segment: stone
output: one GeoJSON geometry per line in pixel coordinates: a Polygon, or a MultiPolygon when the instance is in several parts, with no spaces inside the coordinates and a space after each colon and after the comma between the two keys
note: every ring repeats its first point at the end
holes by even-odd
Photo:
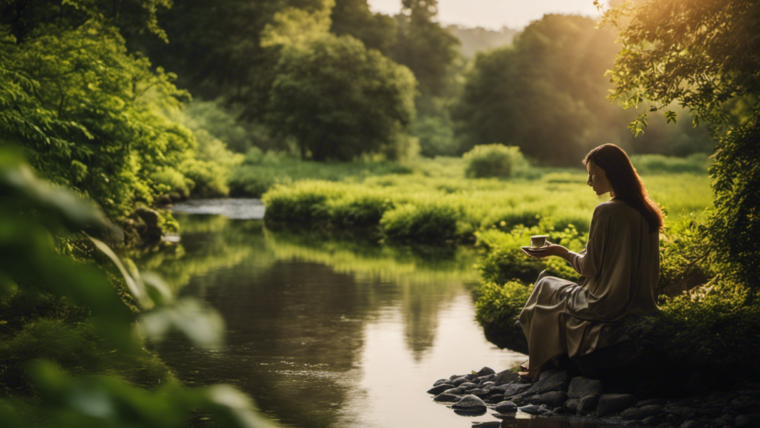
{"type": "Polygon", "coordinates": [[[516,404],[510,401],[503,401],[494,406],[494,410],[499,413],[503,414],[508,413],[512,413],[517,411],[518,407],[516,404]]]}
{"type": "Polygon", "coordinates": [[[434,383],[433,386],[437,386],[441,384],[448,383],[450,382],[450,379],[440,379],[434,383]]]}
{"type": "Polygon", "coordinates": [[[666,415],[666,421],[671,424],[674,424],[678,422],[680,418],[677,415],[670,413],[666,415]]]}
{"type": "Polygon", "coordinates": [[[457,395],[444,392],[444,393],[439,394],[434,397],[434,401],[439,402],[455,402],[459,401],[461,397],[457,395]]]}
{"type": "Polygon", "coordinates": [[[535,415],[541,415],[546,413],[550,411],[546,405],[535,405],[531,404],[526,406],[520,407],[517,409],[522,412],[535,415]]]}
{"type": "Polygon", "coordinates": [[[486,403],[491,404],[496,404],[500,402],[504,401],[504,395],[502,394],[493,394],[483,399],[486,403]]]}
{"type": "Polygon", "coordinates": [[[480,384],[480,386],[484,388],[487,387],[494,387],[496,386],[494,382],[490,381],[486,381],[486,382],[480,384]]]}
{"type": "Polygon", "coordinates": [[[533,395],[551,391],[567,391],[568,381],[567,371],[555,369],[550,369],[540,374],[539,380],[532,385],[528,390],[523,393],[526,395],[533,395]]]}
{"type": "Polygon", "coordinates": [[[452,409],[476,412],[477,411],[485,411],[487,407],[485,403],[481,399],[476,396],[472,395],[466,395],[460,400],[452,406],[452,409]]]}
{"type": "Polygon", "coordinates": [[[456,386],[459,386],[464,383],[468,382],[468,380],[466,377],[462,376],[463,377],[460,377],[453,379],[451,383],[456,386]]]}
{"type": "Polygon", "coordinates": [[[754,407],[760,405],[760,403],[758,403],[753,400],[748,396],[744,395],[740,395],[731,401],[730,408],[736,411],[740,411],[754,407]]]}
{"type": "Polygon", "coordinates": [[[133,215],[142,220],[143,224],[145,225],[143,229],[139,231],[141,238],[147,242],[159,242],[163,233],[159,225],[159,215],[156,211],[142,207],[140,207],[134,211],[133,215]]]}
{"type": "Polygon", "coordinates": [[[603,392],[601,380],[591,379],[583,377],[575,377],[569,382],[568,394],[569,398],[575,398],[579,399],[585,396],[592,395],[602,395],[603,392]]]}
{"type": "Polygon", "coordinates": [[[485,376],[495,374],[495,371],[491,368],[487,367],[483,367],[480,371],[477,372],[477,375],[480,376],[485,376]]]}
{"type": "Polygon", "coordinates": [[[637,400],[636,397],[630,394],[605,394],[600,397],[597,407],[597,414],[600,416],[605,416],[611,414],[620,412],[636,404],[637,400]]]}
{"type": "Polygon", "coordinates": [[[659,427],[656,428],[671,428],[673,427],[669,424],[667,423],[663,423],[657,426],[659,427]]]}
{"type": "Polygon", "coordinates": [[[657,416],[650,416],[648,417],[643,419],[642,422],[645,425],[652,426],[657,424],[660,420],[661,419],[657,416]]]}
{"type": "Polygon", "coordinates": [[[566,413],[566,409],[563,407],[555,407],[552,411],[553,414],[561,415],[566,413]]]}
{"type": "Polygon", "coordinates": [[[488,421],[486,422],[473,422],[472,427],[470,428],[498,428],[502,425],[500,421],[488,421]]]}
{"type": "Polygon", "coordinates": [[[580,399],[568,399],[564,404],[565,408],[571,412],[573,413],[577,411],[580,401],[580,399]]]}
{"type": "Polygon", "coordinates": [[[490,393],[490,389],[474,389],[467,391],[469,394],[477,396],[481,398],[485,397],[490,393]]]}
{"type": "Polygon", "coordinates": [[[529,398],[529,400],[532,404],[545,404],[550,407],[554,408],[563,405],[567,399],[567,394],[562,391],[552,391],[541,394],[537,394],[529,398]]]}
{"type": "Polygon", "coordinates": [[[636,407],[641,407],[649,405],[657,404],[658,405],[665,405],[667,402],[667,400],[660,398],[653,398],[651,399],[641,400],[636,403],[636,407]]]}
{"type": "Polygon", "coordinates": [[[526,391],[532,387],[532,384],[526,383],[514,383],[507,385],[503,385],[495,388],[502,390],[506,398],[507,397],[517,395],[522,393],[526,391]]]}
{"type": "Polygon", "coordinates": [[[697,428],[701,426],[701,425],[698,421],[694,420],[686,420],[688,421],[684,421],[680,426],[679,424],[679,428],[697,428]]]}
{"type": "Polygon", "coordinates": [[[588,414],[594,412],[598,405],[599,401],[599,397],[595,395],[590,395],[580,399],[576,412],[579,414],[588,414]]]}
{"type": "Polygon", "coordinates": [[[641,420],[651,416],[655,416],[660,414],[664,411],[661,405],[653,404],[640,407],[633,407],[629,408],[622,412],[620,416],[624,419],[635,420],[641,420]]]}
{"type": "Polygon", "coordinates": [[[504,370],[496,375],[493,380],[496,385],[501,385],[514,382],[520,380],[519,375],[515,372],[511,370],[504,370]]]}
{"type": "Polygon", "coordinates": [[[746,427],[751,426],[752,420],[752,419],[750,415],[743,414],[735,417],[734,421],[734,425],[737,427],[746,427]]]}
{"type": "Polygon", "coordinates": [[[445,384],[440,384],[434,387],[427,391],[427,393],[436,395],[448,390],[454,388],[454,386],[450,384],[447,384],[443,383],[445,384]]]}
{"type": "Polygon", "coordinates": [[[465,390],[473,389],[478,387],[478,385],[472,382],[464,382],[457,387],[462,388],[465,390]]]}

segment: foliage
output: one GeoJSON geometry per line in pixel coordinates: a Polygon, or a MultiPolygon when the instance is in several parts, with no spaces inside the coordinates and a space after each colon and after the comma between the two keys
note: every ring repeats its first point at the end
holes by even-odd
{"type": "Polygon", "coordinates": [[[509,147],[499,144],[491,144],[487,145],[478,145],[462,156],[467,162],[466,176],[471,177],[480,178],[491,177],[509,177],[515,175],[528,167],[528,165],[518,147],[509,147]]]}
{"type": "MultiPolygon", "coordinates": [[[[475,239],[475,232],[496,229],[507,232],[519,224],[529,227],[540,225],[545,230],[563,231],[570,225],[579,233],[587,233],[592,210],[600,201],[585,183],[587,175],[580,170],[562,172],[533,168],[533,176],[507,180],[489,179],[465,179],[461,163],[447,162],[434,169],[430,164],[440,161],[423,160],[419,166],[413,165],[411,174],[343,177],[343,181],[312,180],[284,181],[264,194],[263,200],[267,208],[266,222],[332,228],[356,224],[392,239],[414,239],[415,234],[423,234],[425,240],[471,242],[475,239]],[[433,224],[441,228],[439,233],[427,232],[434,230],[433,224]],[[354,217],[348,219],[342,218],[349,213],[354,217]]],[[[691,174],[643,176],[651,194],[674,218],[702,210],[711,204],[708,178],[691,174]]],[[[332,166],[321,170],[325,173],[332,171],[332,166]]],[[[255,171],[254,167],[247,167],[247,171],[255,171]]]]}
{"type": "MultiPolygon", "coordinates": [[[[664,110],[669,121],[677,119],[677,115],[665,109],[675,101],[694,114],[694,124],[709,122],[714,135],[719,139],[710,173],[714,179],[715,207],[709,229],[715,255],[722,265],[721,275],[739,285],[758,287],[757,271],[760,266],[760,250],[756,245],[760,232],[760,185],[760,166],[757,162],[760,133],[760,116],[757,104],[760,94],[760,78],[757,71],[760,60],[760,37],[756,30],[760,13],[760,3],[748,0],[694,0],[684,1],[666,0],[662,1],[645,1],[638,5],[626,4],[606,11],[603,21],[620,25],[621,52],[617,56],[611,75],[616,87],[611,96],[630,108],[649,100],[652,111],[664,110]]],[[[648,121],[645,112],[630,124],[633,133],[641,132],[648,121]]]]}
{"type": "Polygon", "coordinates": [[[670,157],[659,155],[636,155],[631,157],[631,161],[639,174],[647,175],[669,173],[692,173],[700,175],[706,174],[711,163],[707,154],[697,153],[684,158],[676,157],[670,157]]]}
{"type": "Polygon", "coordinates": [[[532,292],[533,286],[526,286],[517,281],[513,281],[507,282],[502,285],[492,282],[486,281],[478,288],[478,298],[475,304],[476,308],[476,319],[482,325],[491,324],[500,329],[507,330],[512,329],[515,322],[515,319],[520,313],[532,292]]]}
{"type": "MultiPolygon", "coordinates": [[[[117,377],[99,376],[69,376],[61,367],[74,374],[104,372],[104,368],[132,368],[147,363],[142,336],[157,341],[168,331],[180,331],[198,347],[217,347],[220,343],[221,316],[192,299],[174,299],[162,280],[153,274],[138,272],[130,262],[120,258],[100,240],[90,237],[91,244],[120,271],[124,285],[117,289],[97,267],[55,253],[53,234],[87,228],[92,234],[107,234],[111,227],[101,212],[65,189],[53,187],[36,177],[15,153],[4,150],[0,155],[0,245],[0,299],[18,302],[53,302],[37,319],[32,312],[16,313],[26,318],[11,320],[12,331],[6,327],[0,353],[6,387],[17,387],[14,392],[33,390],[36,398],[28,402],[13,398],[0,403],[0,416],[9,427],[50,426],[76,427],[87,426],[127,427],[137,423],[143,426],[180,427],[193,409],[213,413],[219,421],[229,426],[274,426],[256,415],[249,400],[231,387],[221,385],[189,390],[169,378],[154,392],[132,386],[117,377]],[[101,409],[93,413],[93,397],[98,397],[101,409]],[[28,379],[18,375],[28,367],[28,379]],[[24,363],[34,358],[43,359],[28,364],[24,363]]],[[[153,375],[166,376],[159,366],[153,375]]]]}
{"type": "Polygon", "coordinates": [[[469,28],[457,25],[446,25],[446,30],[459,39],[461,46],[461,54],[468,58],[473,58],[477,52],[490,50],[496,48],[512,44],[515,37],[519,32],[511,28],[503,27],[497,31],[479,27],[473,28],[469,28]]]}
{"type": "Polygon", "coordinates": [[[716,272],[713,257],[711,257],[711,246],[706,226],[703,219],[707,215],[697,216],[692,213],[676,220],[667,222],[664,231],[660,237],[660,275],[658,285],[657,295],[676,296],[697,286],[705,284],[709,280],[715,277],[716,272]]]}
{"type": "Polygon", "coordinates": [[[331,25],[330,32],[339,36],[344,35],[349,35],[361,41],[369,49],[376,49],[386,56],[390,56],[392,49],[397,45],[397,23],[392,17],[378,13],[371,13],[367,0],[336,0],[335,5],[331,12],[331,25]]]}
{"type": "Polygon", "coordinates": [[[315,40],[285,46],[276,69],[277,75],[270,90],[268,121],[275,132],[296,137],[303,158],[309,154],[315,160],[352,160],[366,153],[382,153],[392,159],[406,158],[415,154],[412,148],[413,142],[405,133],[414,116],[414,103],[415,80],[409,70],[394,63],[373,50],[367,50],[361,42],[349,36],[324,35],[315,40]]]}
{"type": "Polygon", "coordinates": [[[664,122],[655,124],[647,134],[635,140],[625,130],[624,125],[631,121],[631,115],[603,100],[612,88],[604,73],[612,64],[619,49],[614,42],[614,33],[608,29],[597,29],[594,19],[579,16],[547,15],[530,24],[516,38],[513,44],[477,54],[472,68],[467,72],[462,95],[453,107],[453,117],[458,123],[458,135],[465,151],[476,145],[496,142],[519,147],[526,156],[546,164],[557,165],[576,165],[591,148],[606,143],[615,143],[633,152],[673,153],[676,144],[681,153],[689,154],[689,147],[711,147],[706,132],[681,129],[670,133],[664,122]]]}
{"type": "Polygon", "coordinates": [[[420,154],[427,157],[444,156],[454,156],[458,154],[459,150],[459,145],[455,137],[454,130],[454,124],[445,113],[438,115],[430,115],[418,116],[412,125],[412,133],[418,139],[420,147],[420,154]]]}

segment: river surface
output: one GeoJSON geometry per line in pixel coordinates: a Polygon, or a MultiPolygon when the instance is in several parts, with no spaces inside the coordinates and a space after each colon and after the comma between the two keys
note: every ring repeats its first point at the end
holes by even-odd
{"type": "MultiPolygon", "coordinates": [[[[218,310],[226,324],[226,347],[218,350],[198,350],[182,339],[170,337],[158,346],[159,353],[182,381],[193,386],[221,383],[232,384],[252,396],[263,413],[287,427],[314,428],[404,427],[469,428],[473,422],[492,421],[493,426],[500,426],[491,412],[479,417],[461,417],[425,393],[437,379],[489,366],[499,372],[526,360],[524,355],[490,345],[476,321],[472,291],[477,282],[476,253],[468,248],[398,247],[373,243],[360,236],[345,235],[340,239],[309,231],[292,232],[267,230],[262,223],[264,208],[258,200],[211,200],[179,204],[173,208],[182,228],[179,243],[164,251],[148,254],[140,261],[143,269],[159,270],[180,295],[200,298],[218,310]]],[[[501,426],[538,427],[594,427],[583,423],[532,417],[518,412],[516,419],[506,420],[501,426]]]]}

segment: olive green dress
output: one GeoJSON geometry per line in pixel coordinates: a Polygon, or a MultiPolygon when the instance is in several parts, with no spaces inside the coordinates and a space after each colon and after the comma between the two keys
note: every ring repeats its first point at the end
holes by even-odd
{"type": "Polygon", "coordinates": [[[587,354],[603,346],[610,338],[604,337],[603,326],[607,323],[614,323],[629,315],[643,315],[658,312],[655,293],[659,274],[659,233],[650,231],[648,222],[639,212],[620,200],[614,199],[597,206],[592,217],[589,238],[586,249],[579,254],[571,252],[571,266],[583,277],[579,284],[551,276],[540,277],[520,316],[520,322],[529,346],[529,367],[539,367],[554,357],[566,353],[571,357],[587,354]]]}

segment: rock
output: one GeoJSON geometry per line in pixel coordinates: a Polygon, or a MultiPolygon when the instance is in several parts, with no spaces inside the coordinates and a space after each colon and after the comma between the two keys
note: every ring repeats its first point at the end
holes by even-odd
{"type": "Polygon", "coordinates": [[[469,394],[477,396],[481,398],[485,397],[490,393],[490,389],[474,389],[467,391],[469,394]]]}
{"type": "Polygon", "coordinates": [[[495,371],[491,368],[487,367],[483,367],[480,371],[477,372],[477,375],[482,377],[483,376],[492,375],[490,374],[495,374],[495,371]]]}
{"type": "Polygon", "coordinates": [[[581,398],[579,401],[577,412],[579,414],[588,414],[593,412],[597,408],[599,401],[599,397],[595,395],[592,395],[581,398]]]}
{"type": "Polygon", "coordinates": [[[531,388],[534,385],[527,383],[514,383],[507,385],[503,385],[495,388],[503,391],[505,397],[515,396],[524,392],[531,388]]]}
{"type": "Polygon", "coordinates": [[[643,419],[642,422],[645,426],[646,425],[652,426],[657,424],[660,420],[661,419],[657,416],[650,416],[648,417],[643,419]]]}
{"type": "Polygon", "coordinates": [[[641,400],[636,403],[636,407],[641,407],[649,405],[657,404],[658,405],[663,405],[667,403],[667,400],[659,398],[653,398],[651,399],[641,400]]]}
{"type": "Polygon", "coordinates": [[[527,341],[519,322],[506,326],[499,323],[487,323],[483,325],[484,332],[486,339],[501,349],[508,349],[525,354],[529,353],[527,341]]]}
{"type": "Polygon", "coordinates": [[[670,424],[674,424],[678,422],[680,418],[677,415],[670,413],[666,415],[666,421],[670,423],[670,424]]]}
{"type": "Polygon", "coordinates": [[[551,410],[553,414],[561,415],[566,413],[567,412],[565,408],[563,407],[557,407],[551,410]]]}
{"type": "Polygon", "coordinates": [[[637,401],[636,397],[630,394],[605,394],[600,397],[597,407],[597,414],[600,416],[604,416],[622,411],[634,405],[637,401]]]}
{"type": "Polygon", "coordinates": [[[496,386],[494,382],[490,381],[487,381],[480,384],[480,386],[484,388],[489,387],[494,387],[496,386]]]}
{"type": "Polygon", "coordinates": [[[450,383],[450,379],[440,379],[434,383],[433,386],[437,386],[441,384],[448,383],[450,383]]]}
{"type": "Polygon", "coordinates": [[[730,408],[736,411],[740,411],[754,407],[758,406],[760,403],[758,403],[753,400],[748,396],[744,395],[740,395],[731,401],[730,408]]]}
{"type": "Polygon", "coordinates": [[[464,383],[468,382],[468,380],[467,378],[463,376],[464,377],[459,377],[452,380],[451,383],[457,387],[463,384],[464,383]]]}
{"type": "Polygon", "coordinates": [[[679,428],[697,428],[701,426],[701,425],[698,421],[694,420],[686,420],[688,421],[684,421],[680,426],[679,424],[679,428]]]}
{"type": "Polygon", "coordinates": [[[450,384],[440,384],[436,386],[427,391],[427,393],[436,395],[448,390],[454,388],[454,386],[450,384]]]}
{"type": "Polygon", "coordinates": [[[752,419],[750,415],[743,414],[735,417],[734,421],[734,425],[737,427],[746,427],[751,426],[752,422],[752,419]]]}
{"type": "Polygon", "coordinates": [[[536,395],[529,398],[529,401],[534,404],[545,404],[550,407],[554,408],[563,405],[567,399],[567,394],[562,391],[552,391],[536,395]]]}
{"type": "Polygon", "coordinates": [[[501,402],[504,401],[504,395],[502,394],[493,394],[483,399],[486,403],[491,404],[496,404],[501,402]]]}
{"type": "Polygon", "coordinates": [[[515,372],[511,370],[504,370],[496,375],[493,380],[496,385],[501,385],[514,382],[520,380],[519,375],[515,372]]]}
{"type": "Polygon", "coordinates": [[[496,376],[495,374],[491,374],[489,375],[481,376],[477,378],[476,379],[477,383],[480,384],[484,384],[488,382],[494,383],[493,380],[496,376]]]}
{"type": "Polygon", "coordinates": [[[550,411],[546,405],[535,405],[531,404],[526,406],[520,407],[518,409],[519,411],[530,414],[537,415],[545,414],[546,413],[550,411]]]}
{"type": "Polygon", "coordinates": [[[592,395],[602,395],[603,391],[602,388],[602,384],[600,380],[590,379],[583,377],[575,377],[570,382],[568,390],[568,394],[569,398],[575,398],[579,399],[585,396],[592,395]]]}
{"type": "Polygon", "coordinates": [[[460,396],[444,392],[434,397],[434,401],[439,402],[456,402],[460,400],[460,396]]]}
{"type": "Polygon", "coordinates": [[[656,428],[671,428],[673,427],[669,424],[667,423],[663,423],[657,426],[659,427],[656,428]]]}
{"type": "Polygon", "coordinates": [[[510,401],[503,401],[494,406],[494,410],[499,413],[503,414],[508,413],[512,413],[517,411],[518,407],[516,404],[510,401]]]}
{"type": "Polygon", "coordinates": [[[457,387],[464,389],[462,390],[467,390],[472,389],[478,387],[478,385],[472,382],[465,382],[461,384],[457,387]]]}
{"type": "Polygon", "coordinates": [[[502,425],[500,421],[488,421],[486,422],[473,422],[472,427],[470,428],[498,428],[502,425]]]}
{"type": "Polygon", "coordinates": [[[470,411],[474,412],[479,411],[485,411],[487,407],[485,403],[481,399],[476,396],[472,395],[466,395],[459,401],[452,406],[453,409],[458,410],[470,411]]]}
{"type": "Polygon", "coordinates": [[[550,369],[540,374],[539,380],[532,385],[528,390],[523,393],[526,396],[538,394],[551,391],[567,391],[568,380],[567,371],[555,369],[550,369]]]}
{"type": "Polygon", "coordinates": [[[160,241],[163,232],[159,226],[159,213],[153,210],[141,207],[135,210],[133,214],[143,222],[145,226],[139,231],[141,238],[145,241],[150,243],[160,241]]]}
{"type": "Polygon", "coordinates": [[[580,401],[580,399],[568,399],[564,404],[565,408],[571,412],[573,413],[577,411],[580,401]]]}
{"type": "Polygon", "coordinates": [[[620,414],[623,419],[636,420],[641,420],[651,416],[660,415],[663,411],[662,405],[653,404],[640,407],[632,407],[627,409],[620,414]]]}

